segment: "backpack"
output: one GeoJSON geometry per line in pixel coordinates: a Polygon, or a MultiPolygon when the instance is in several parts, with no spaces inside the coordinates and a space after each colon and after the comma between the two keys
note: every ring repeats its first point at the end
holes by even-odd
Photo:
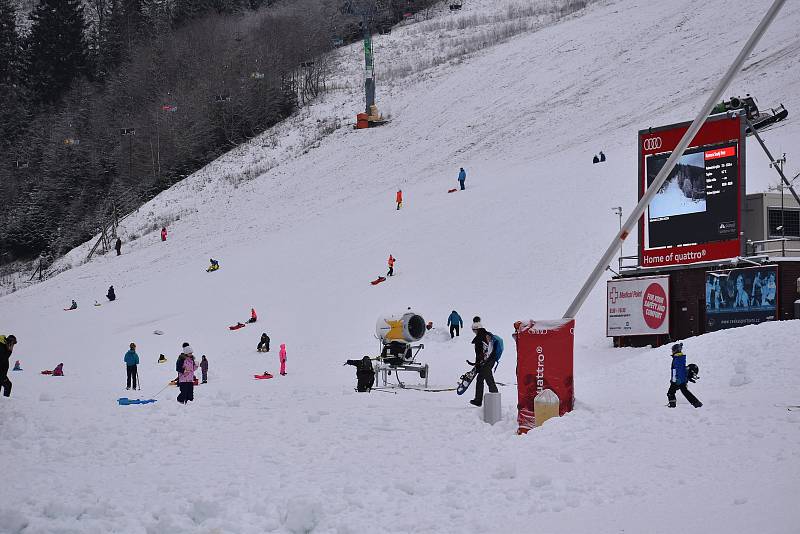
{"type": "Polygon", "coordinates": [[[179,356],[176,362],[176,372],[181,373],[183,372],[183,364],[185,357],[186,356],[182,355],[180,356],[179,356]]]}
{"type": "Polygon", "coordinates": [[[499,363],[501,356],[503,352],[504,348],[503,340],[499,336],[492,334],[493,340],[494,350],[495,364],[494,369],[496,369],[499,363]]]}

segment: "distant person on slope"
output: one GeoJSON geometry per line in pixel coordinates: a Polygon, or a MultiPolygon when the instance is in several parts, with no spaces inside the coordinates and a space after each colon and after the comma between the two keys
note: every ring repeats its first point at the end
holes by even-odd
{"type": "Polygon", "coordinates": [[[133,386],[133,390],[137,389],[138,372],[137,367],[139,363],[139,359],[138,355],[135,351],[136,347],[135,343],[130,343],[129,349],[124,356],[124,361],[126,365],[127,375],[127,390],[131,390],[131,383],[133,386]]]}
{"type": "Polygon", "coordinates": [[[178,385],[180,392],[177,398],[177,402],[184,404],[194,400],[193,393],[194,380],[195,380],[194,374],[196,370],[196,366],[193,354],[192,348],[188,346],[183,349],[184,354],[182,371],[179,375],[178,380],[178,385]]]}
{"type": "Polygon", "coordinates": [[[403,194],[401,189],[398,189],[398,190],[396,194],[396,198],[397,210],[401,209],[403,200],[403,194]]]}
{"type": "Polygon", "coordinates": [[[167,239],[167,231],[165,227],[162,227],[161,232],[161,238],[162,242],[165,242],[167,239]]]}
{"type": "Polygon", "coordinates": [[[115,292],[113,286],[110,286],[107,293],[107,297],[109,301],[114,301],[116,298],[115,292]]]}
{"type": "Polygon", "coordinates": [[[357,392],[368,392],[373,386],[375,373],[369,356],[365,356],[360,360],[347,360],[344,365],[351,365],[356,367],[357,385],[357,392]]]}
{"type": "Polygon", "coordinates": [[[248,319],[248,323],[253,323],[257,322],[257,316],[256,312],[254,308],[251,308],[251,316],[249,320],[248,319]]]}
{"type": "Polygon", "coordinates": [[[219,269],[219,262],[211,257],[210,261],[210,265],[207,269],[207,272],[211,272],[215,271],[219,269]]]}
{"type": "Polygon", "coordinates": [[[16,337],[13,335],[7,335],[5,336],[0,336],[0,387],[3,391],[3,396],[10,397],[12,387],[12,383],[8,377],[8,373],[10,364],[10,358],[17,341],[16,337]]]}
{"type": "Polygon", "coordinates": [[[77,309],[78,306],[75,300],[72,300],[71,305],[67,310],[73,310],[77,309]]]}
{"type": "Polygon", "coordinates": [[[497,394],[498,390],[493,377],[492,368],[496,360],[494,349],[493,335],[482,327],[476,330],[476,335],[472,342],[474,346],[476,360],[474,364],[467,359],[467,363],[476,367],[477,371],[475,393],[475,398],[469,402],[476,406],[481,406],[485,381],[488,386],[490,392],[497,394]]]}
{"type": "Polygon", "coordinates": [[[286,369],[285,371],[286,365],[287,353],[285,344],[281,344],[279,353],[280,365],[280,375],[285,377],[286,373],[286,369]]]}
{"type": "Polygon", "coordinates": [[[115,249],[118,257],[121,253],[122,242],[120,238],[118,238],[115,244],[115,249]]]}
{"type": "Polygon", "coordinates": [[[601,150],[599,153],[599,160],[600,162],[604,162],[606,161],[606,157],[604,153],[601,150]]]}
{"type": "Polygon", "coordinates": [[[688,378],[687,374],[686,357],[682,351],[683,343],[677,343],[672,346],[672,358],[670,386],[667,395],[670,408],[676,408],[676,391],[680,390],[684,396],[696,409],[703,405],[688,389],[687,384],[688,378]]]}
{"type": "Polygon", "coordinates": [[[208,361],[205,355],[203,355],[199,366],[200,366],[202,378],[202,382],[203,384],[207,383],[208,363],[208,361]]]}
{"type": "Polygon", "coordinates": [[[455,336],[459,336],[459,332],[463,325],[463,321],[459,314],[454,309],[449,316],[447,322],[448,327],[449,325],[449,331],[452,340],[455,336]]]}
{"type": "Polygon", "coordinates": [[[269,352],[270,348],[270,338],[266,333],[262,333],[260,340],[257,347],[257,351],[262,352],[269,352]]]}
{"type": "Polygon", "coordinates": [[[458,177],[458,181],[460,186],[460,190],[465,190],[465,185],[466,173],[463,167],[461,167],[460,170],[458,177]]]}
{"type": "Polygon", "coordinates": [[[387,276],[393,276],[393,270],[396,259],[390,254],[389,259],[388,257],[387,263],[389,268],[387,274],[387,276]]]}

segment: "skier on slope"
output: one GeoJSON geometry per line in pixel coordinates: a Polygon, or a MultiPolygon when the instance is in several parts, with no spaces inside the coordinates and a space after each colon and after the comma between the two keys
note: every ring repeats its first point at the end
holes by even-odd
{"type": "Polygon", "coordinates": [[[135,343],[130,343],[129,349],[124,356],[124,361],[126,365],[127,377],[127,390],[131,390],[131,384],[133,385],[133,389],[136,390],[137,388],[138,372],[137,367],[139,363],[139,357],[135,350],[136,348],[135,343]]]}
{"type": "Polygon", "coordinates": [[[17,341],[16,337],[13,335],[0,336],[0,387],[3,391],[3,396],[10,397],[12,387],[12,383],[8,377],[8,372],[10,364],[10,358],[17,341]]]}
{"type": "Polygon", "coordinates": [[[461,167],[458,176],[458,180],[460,187],[461,190],[465,190],[465,185],[466,173],[463,167],[461,167]]]}
{"type": "Polygon", "coordinates": [[[488,386],[490,392],[497,393],[498,391],[492,372],[492,368],[495,362],[495,350],[492,333],[479,326],[475,331],[475,337],[472,341],[475,351],[475,362],[466,361],[470,365],[474,365],[477,370],[475,394],[475,398],[469,402],[476,406],[481,406],[482,402],[484,386],[484,381],[488,386]]]}
{"type": "Polygon", "coordinates": [[[356,367],[357,385],[357,392],[368,392],[373,386],[375,373],[369,356],[365,356],[360,360],[347,360],[344,365],[351,365],[356,367]]]}
{"type": "Polygon", "coordinates": [[[696,408],[702,407],[702,403],[689,391],[687,386],[688,378],[687,374],[686,357],[682,351],[683,343],[677,343],[672,346],[672,358],[670,386],[667,395],[670,408],[676,408],[676,391],[680,390],[686,399],[696,408]]]}
{"type": "Polygon", "coordinates": [[[459,336],[459,332],[463,325],[463,321],[459,314],[454,309],[449,316],[447,320],[447,324],[449,327],[449,332],[452,340],[455,336],[459,336]]]}

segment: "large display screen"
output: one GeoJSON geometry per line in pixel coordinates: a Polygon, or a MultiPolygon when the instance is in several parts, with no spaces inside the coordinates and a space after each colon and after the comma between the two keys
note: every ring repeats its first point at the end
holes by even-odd
{"type": "Polygon", "coordinates": [[[706,331],[713,331],[759,323],[775,319],[777,315],[778,297],[778,278],[776,265],[718,271],[710,271],[706,273],[706,290],[705,295],[706,317],[706,331]]]}
{"type": "MultiPolygon", "coordinates": [[[[682,264],[736,257],[740,254],[741,209],[744,187],[743,153],[744,149],[742,125],[739,117],[732,117],[711,118],[702,128],[652,200],[640,222],[640,264],[644,267],[682,264]]],[[[653,182],[688,126],[685,124],[640,132],[640,198],[653,182]]]]}

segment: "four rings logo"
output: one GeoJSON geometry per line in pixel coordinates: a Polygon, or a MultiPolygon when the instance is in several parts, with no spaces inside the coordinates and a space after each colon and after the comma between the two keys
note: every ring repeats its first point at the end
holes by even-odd
{"type": "Polygon", "coordinates": [[[655,150],[661,148],[662,144],[662,140],[661,137],[655,137],[653,138],[649,138],[644,140],[643,145],[643,149],[647,151],[655,150]]]}

